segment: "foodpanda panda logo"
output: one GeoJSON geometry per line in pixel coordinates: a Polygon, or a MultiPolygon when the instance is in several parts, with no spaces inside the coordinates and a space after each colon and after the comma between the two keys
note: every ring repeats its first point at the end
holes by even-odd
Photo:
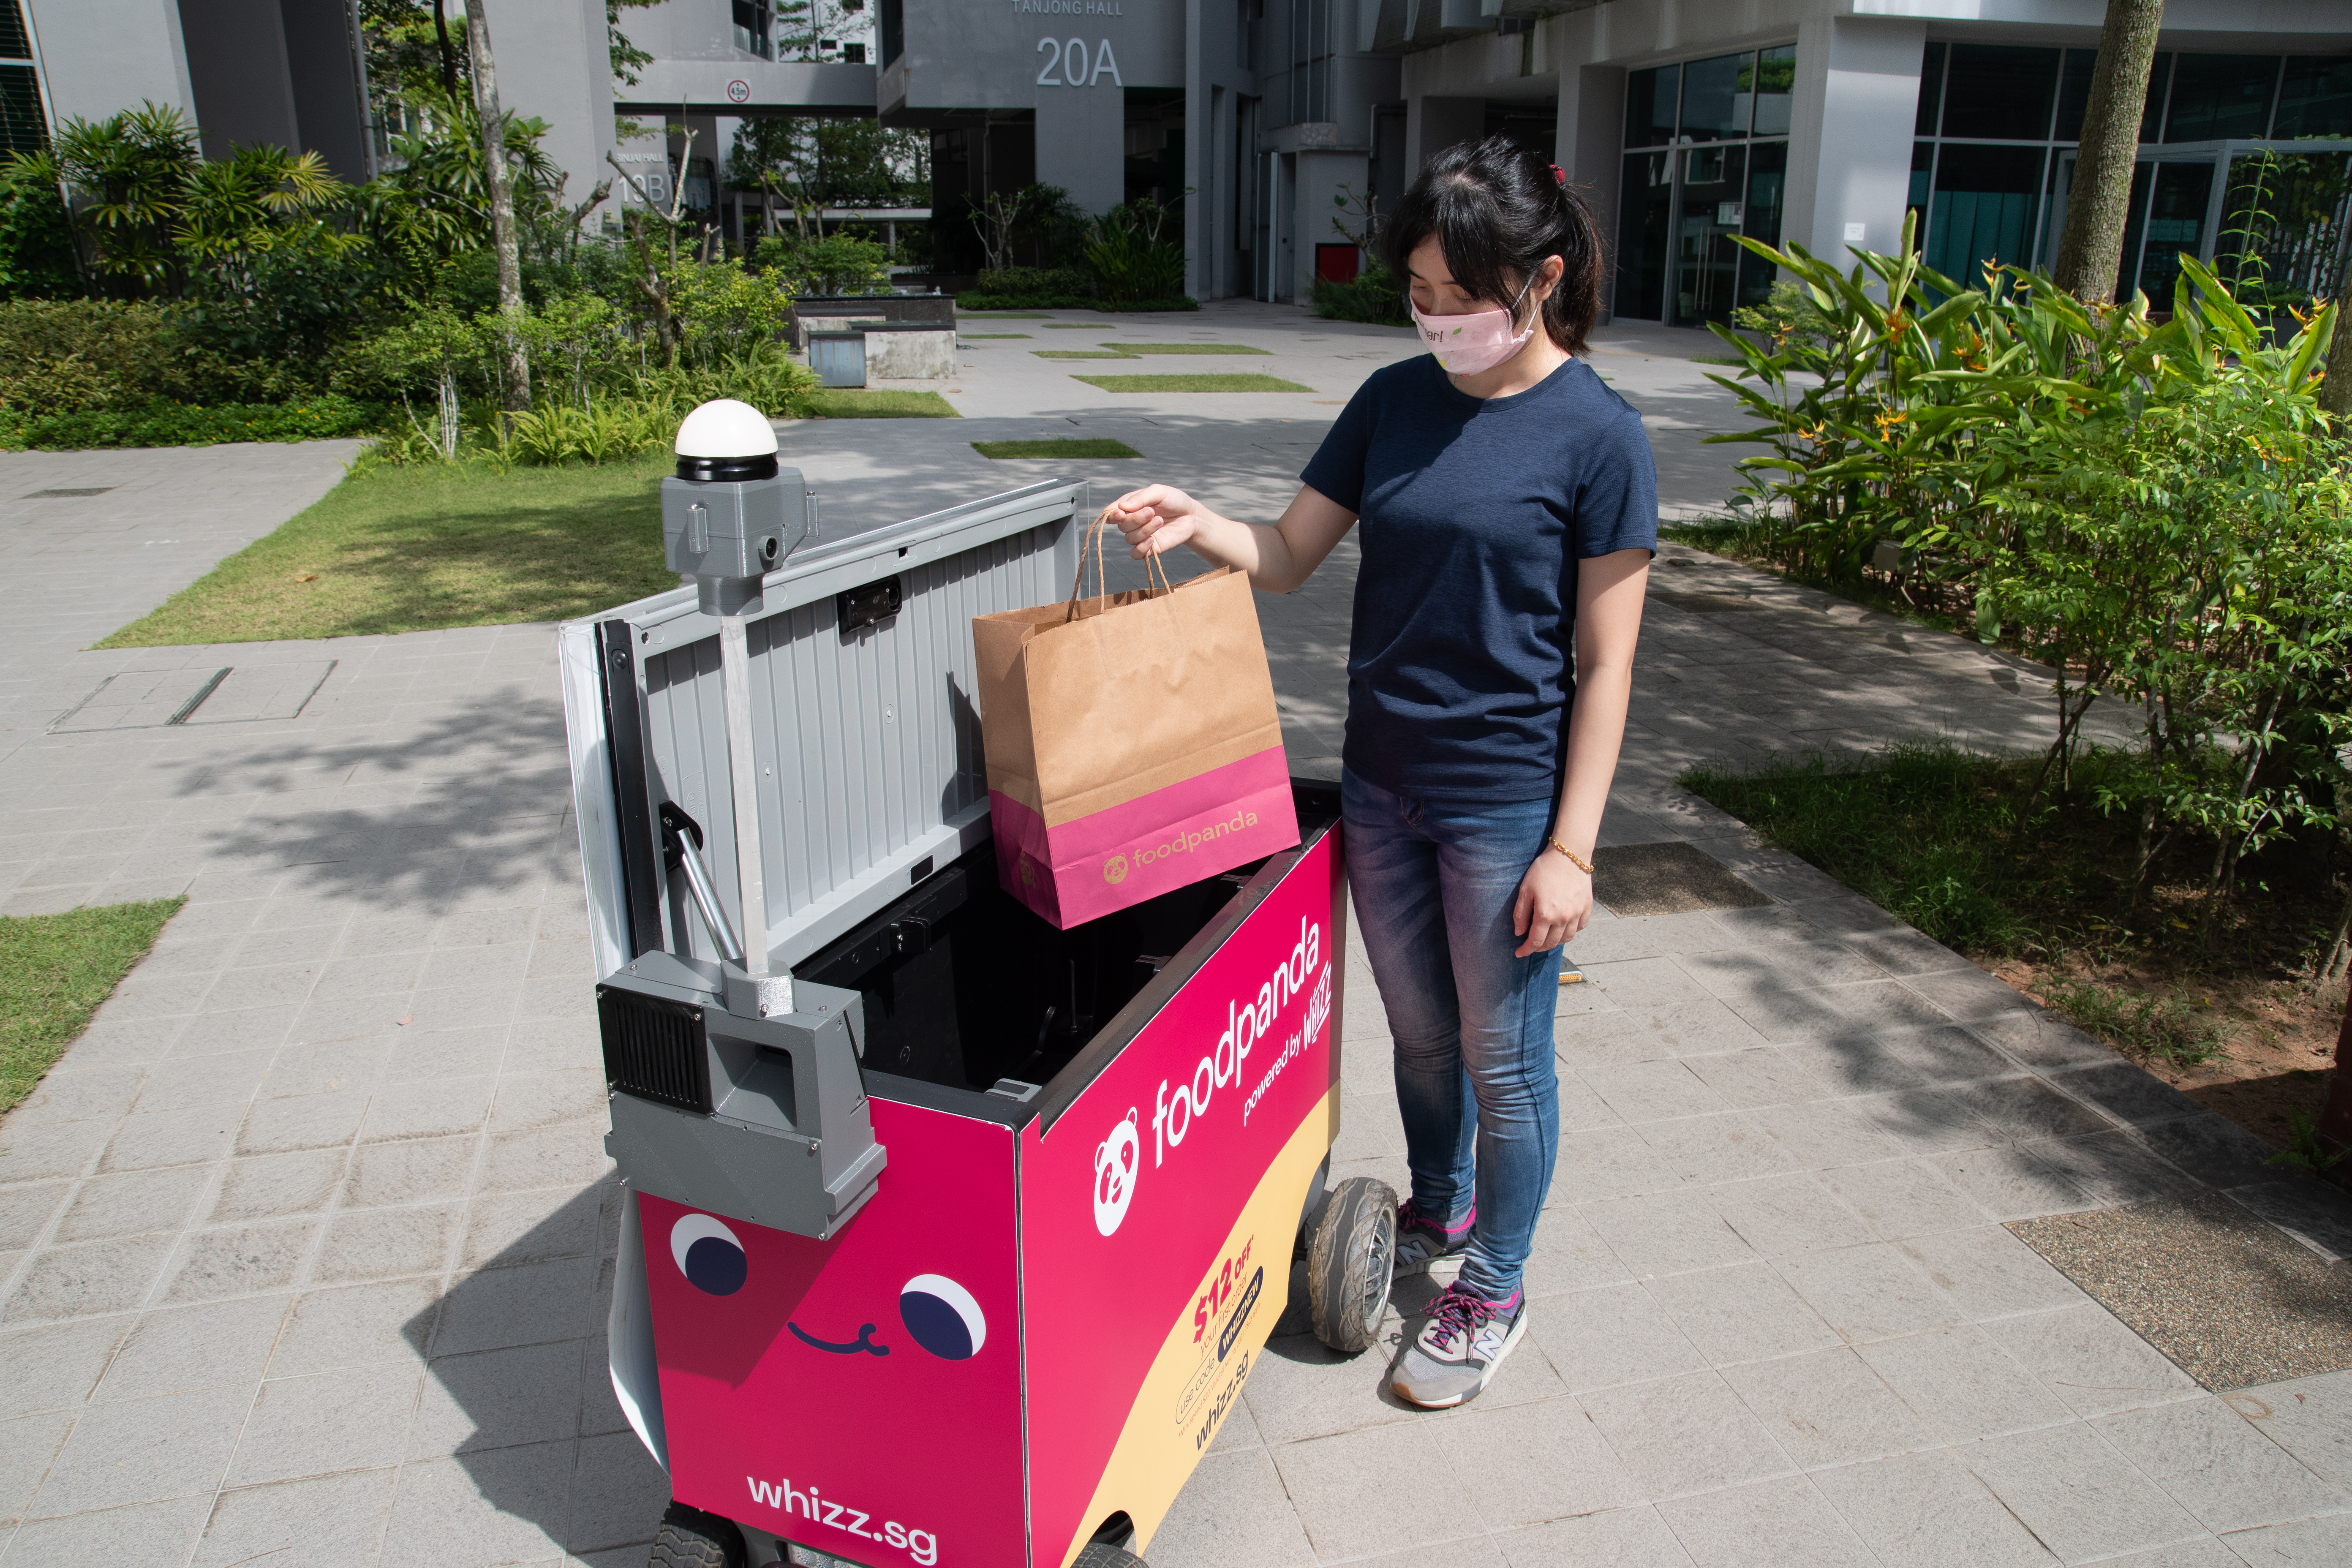
{"type": "Polygon", "coordinates": [[[1116,1124],[1094,1153],[1093,1198],[1095,1219],[1099,1234],[1108,1238],[1118,1230],[1129,1205],[1139,1168],[1139,1111],[1132,1107],[1125,1119],[1116,1124]]]}
{"type": "Polygon", "coordinates": [[[1129,866],[1125,854],[1113,855],[1105,862],[1102,874],[1106,881],[1114,885],[1123,882],[1129,873],[1129,866]]]}

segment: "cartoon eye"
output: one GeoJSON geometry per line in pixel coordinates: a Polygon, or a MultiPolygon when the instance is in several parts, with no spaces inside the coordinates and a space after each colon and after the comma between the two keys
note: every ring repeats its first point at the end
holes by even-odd
{"type": "Polygon", "coordinates": [[[962,1360],[976,1354],[984,1343],[987,1324],[979,1303],[962,1285],[943,1276],[929,1273],[911,1279],[902,1289],[899,1305],[901,1317],[909,1333],[921,1347],[941,1359],[962,1360]]]}
{"type": "Polygon", "coordinates": [[[674,1258],[681,1273],[700,1290],[717,1296],[731,1295],[744,1285],[748,1271],[748,1258],[738,1238],[728,1226],[711,1215],[692,1213],[676,1222],[669,1237],[674,1258]]]}

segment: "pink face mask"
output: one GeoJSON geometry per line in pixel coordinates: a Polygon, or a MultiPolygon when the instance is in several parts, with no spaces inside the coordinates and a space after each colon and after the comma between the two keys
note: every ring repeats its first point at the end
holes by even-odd
{"type": "Polygon", "coordinates": [[[1519,303],[1535,279],[1531,274],[1509,310],[1494,309],[1454,315],[1431,316],[1423,313],[1408,300],[1408,308],[1426,346],[1447,373],[1459,375],[1475,375],[1501,363],[1517,353],[1532,337],[1540,311],[1531,313],[1528,326],[1514,334],[1511,328],[1519,303]]]}

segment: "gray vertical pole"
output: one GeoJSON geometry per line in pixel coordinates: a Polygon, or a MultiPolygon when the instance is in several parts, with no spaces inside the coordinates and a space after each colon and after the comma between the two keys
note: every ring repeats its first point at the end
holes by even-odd
{"type": "Polygon", "coordinates": [[[756,978],[770,974],[770,943],[766,916],[762,849],[758,797],[758,773],[753,753],[746,626],[740,614],[719,616],[722,693],[731,778],[741,935],[746,973],[756,978]]]}

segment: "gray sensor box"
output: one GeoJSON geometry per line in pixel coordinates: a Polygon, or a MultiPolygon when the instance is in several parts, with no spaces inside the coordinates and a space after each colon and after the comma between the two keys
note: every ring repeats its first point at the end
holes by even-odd
{"type": "Polygon", "coordinates": [[[782,468],[773,478],[747,480],[694,481],[673,477],[664,479],[661,489],[665,562],[669,570],[698,578],[757,578],[774,569],[807,536],[809,517],[808,496],[800,470],[782,468]]]}

